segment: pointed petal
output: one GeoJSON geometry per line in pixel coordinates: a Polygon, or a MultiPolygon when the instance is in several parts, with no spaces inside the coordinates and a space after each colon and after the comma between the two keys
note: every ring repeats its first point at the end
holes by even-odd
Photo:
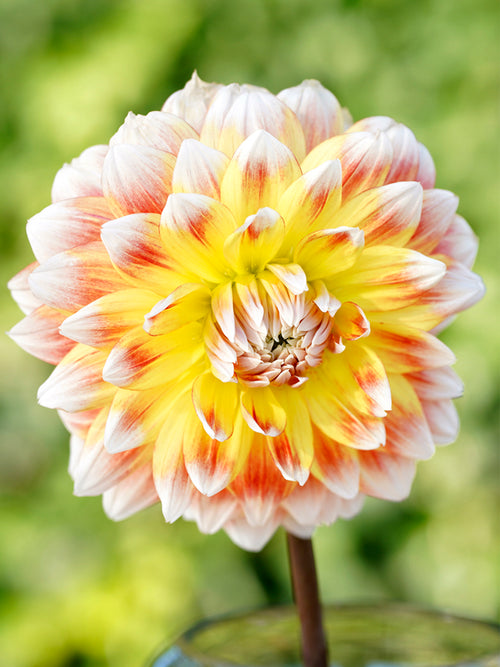
{"type": "Polygon", "coordinates": [[[62,335],[74,341],[94,347],[105,348],[112,346],[130,329],[137,326],[143,321],[144,315],[157,301],[158,296],[152,292],[139,289],[128,289],[117,291],[103,296],[82,308],[62,322],[60,329],[62,335]]]}
{"type": "Polygon", "coordinates": [[[266,524],[254,526],[249,524],[246,518],[235,519],[231,520],[224,525],[224,529],[232,541],[239,547],[248,551],[259,552],[270,539],[278,527],[279,523],[278,519],[273,515],[266,524]]]}
{"type": "Polygon", "coordinates": [[[27,235],[34,253],[39,262],[43,262],[56,254],[90,242],[99,240],[102,225],[114,217],[104,197],[80,197],[52,204],[30,219],[27,224],[27,235]]]}
{"type": "Polygon", "coordinates": [[[342,339],[347,341],[356,340],[369,335],[370,331],[370,324],[362,310],[358,305],[352,302],[344,302],[335,314],[334,323],[334,330],[342,339]]]}
{"type": "Polygon", "coordinates": [[[103,352],[78,344],[65,356],[38,391],[38,402],[44,407],[60,409],[71,412],[101,407],[110,401],[116,389],[102,379],[102,371],[106,357],[103,352]]]}
{"type": "Polygon", "coordinates": [[[425,189],[430,189],[434,188],[436,177],[436,169],[432,158],[427,148],[423,144],[419,143],[419,165],[417,174],[415,180],[420,182],[425,189]]]}
{"type": "Polygon", "coordinates": [[[183,326],[201,319],[207,315],[210,307],[210,291],[206,286],[194,283],[184,283],[174,290],[170,295],[154,304],[150,311],[144,315],[144,329],[148,334],[155,336],[170,333],[183,326]]]}
{"type": "Polygon", "coordinates": [[[161,217],[160,230],[162,241],[179,263],[185,267],[184,272],[214,282],[220,282],[228,269],[222,250],[225,239],[237,226],[230,211],[221,203],[204,195],[198,194],[177,193],[170,196],[161,217]]]}
{"type": "Polygon", "coordinates": [[[169,292],[179,284],[181,278],[174,272],[181,268],[173,253],[169,247],[164,245],[160,237],[159,216],[155,214],[145,214],[141,213],[121,217],[104,225],[101,232],[102,240],[117,271],[123,276],[126,281],[143,289],[150,289],[154,286],[158,286],[158,294],[169,292]]]}
{"type": "Polygon", "coordinates": [[[193,499],[184,514],[184,519],[196,521],[198,528],[202,533],[209,534],[213,534],[219,531],[223,526],[233,515],[237,513],[237,504],[235,499],[228,491],[222,491],[214,496],[207,497],[198,492],[195,493],[193,499]]]}
{"type": "Polygon", "coordinates": [[[430,368],[449,365],[455,363],[455,357],[449,348],[433,335],[415,328],[403,325],[385,323],[381,324],[372,320],[372,329],[369,339],[369,345],[380,358],[385,368],[388,373],[404,373],[418,371],[430,368]]]}
{"type": "Polygon", "coordinates": [[[312,232],[331,227],[333,217],[340,208],[342,193],[342,173],[340,160],[329,160],[308,171],[290,185],[284,192],[280,198],[277,208],[285,220],[285,236],[283,252],[286,253],[293,249],[301,238],[312,232]]]}
{"type": "Polygon", "coordinates": [[[123,336],[112,349],[109,354],[103,369],[103,377],[108,382],[118,387],[139,390],[149,389],[163,385],[179,377],[199,360],[203,353],[201,324],[194,322],[167,334],[151,336],[141,327],[136,327],[123,336]]]}
{"type": "Polygon", "coordinates": [[[207,355],[211,363],[211,369],[214,375],[223,382],[227,382],[231,381],[234,375],[234,365],[237,361],[237,357],[235,349],[225,338],[221,333],[212,316],[207,318],[203,331],[203,338],[207,355]]]}
{"type": "Polygon", "coordinates": [[[187,139],[181,145],[173,173],[172,182],[172,192],[177,193],[194,193],[203,194],[215,199],[220,199],[220,184],[230,159],[223,153],[207,146],[200,142],[193,139],[187,139]]]}
{"type": "Polygon", "coordinates": [[[56,175],[52,188],[52,200],[54,203],[59,201],[76,197],[93,197],[102,196],[101,179],[102,166],[106,155],[109,149],[107,145],[97,145],[84,150],[81,155],[62,167],[56,175]]]}
{"type": "Polygon", "coordinates": [[[72,312],[78,310],[93,301],[108,293],[128,287],[112,265],[107,252],[100,242],[95,242],[55,255],[34,270],[29,277],[29,285],[35,296],[51,307],[72,312]]]}
{"type": "Polygon", "coordinates": [[[296,159],[288,147],[281,143],[269,133],[263,130],[257,130],[252,134],[240,145],[228,166],[221,184],[221,200],[232,212],[238,223],[242,224],[248,216],[253,214],[265,205],[275,208],[281,196],[291,183],[301,176],[301,171],[296,159]]]}
{"type": "Polygon", "coordinates": [[[154,483],[151,468],[151,463],[149,462],[134,470],[133,472],[103,493],[103,507],[105,512],[108,517],[115,521],[120,521],[155,503],[159,500],[154,483]]]}
{"type": "Polygon", "coordinates": [[[411,383],[419,398],[432,401],[444,399],[457,398],[463,395],[463,383],[455,371],[450,366],[442,366],[444,367],[428,369],[413,373],[406,376],[411,383]]]}
{"type": "Polygon", "coordinates": [[[222,442],[228,439],[233,433],[239,397],[239,390],[236,384],[231,382],[224,383],[218,380],[210,371],[199,376],[193,384],[192,397],[195,410],[206,432],[210,437],[222,442]]]}
{"type": "Polygon", "coordinates": [[[246,519],[251,526],[263,526],[270,520],[282,499],[295,487],[285,480],[272,459],[264,436],[257,434],[253,434],[247,460],[244,467],[230,485],[231,492],[235,495],[243,510],[246,519]]]}
{"type": "Polygon", "coordinates": [[[423,253],[428,254],[436,247],[453,221],[458,204],[458,197],[449,191],[435,189],[424,192],[422,211],[418,226],[412,237],[408,243],[408,247],[423,253]]]}
{"type": "Polygon", "coordinates": [[[264,269],[265,265],[276,255],[281,246],[284,235],[284,222],[279,213],[267,206],[258,210],[256,214],[249,216],[241,226],[228,236],[224,244],[224,254],[230,265],[239,273],[257,273],[264,269]]]}
{"type": "Polygon", "coordinates": [[[377,404],[384,413],[392,408],[392,400],[390,387],[384,366],[381,360],[369,345],[365,345],[358,341],[355,345],[348,345],[344,353],[345,359],[356,382],[368,397],[377,404]]]}
{"type": "Polygon", "coordinates": [[[396,123],[386,130],[386,135],[389,139],[391,143],[393,151],[393,157],[390,170],[386,178],[386,183],[394,183],[400,181],[411,181],[415,180],[418,173],[420,152],[418,143],[412,131],[407,127],[400,123],[396,123]]]}
{"type": "Polygon", "coordinates": [[[297,116],[303,128],[306,141],[306,154],[323,141],[333,136],[343,132],[343,119],[340,104],[334,95],[315,80],[306,80],[297,86],[283,90],[277,95],[278,99],[282,100],[297,116]]]}
{"type": "Polygon", "coordinates": [[[288,512],[293,521],[301,527],[308,526],[315,526],[321,523],[320,517],[324,505],[329,502],[333,501],[332,497],[325,486],[319,481],[311,476],[304,486],[296,486],[292,493],[281,502],[281,507],[288,512]]]}
{"type": "Polygon", "coordinates": [[[247,389],[241,393],[241,408],[243,416],[250,428],[256,432],[274,437],[280,434],[285,429],[287,418],[286,412],[278,400],[274,391],[269,387],[260,387],[256,389],[247,389]]]}
{"type": "Polygon", "coordinates": [[[183,89],[175,92],[167,99],[162,108],[162,111],[171,113],[183,119],[198,132],[200,131],[205,118],[206,113],[217,91],[224,87],[220,84],[204,82],[200,79],[195,71],[190,79],[186,84],[183,89]]]}
{"type": "Polygon", "coordinates": [[[356,302],[364,311],[379,310],[394,310],[410,304],[419,298],[421,294],[440,281],[446,271],[446,265],[442,262],[412,250],[387,246],[375,246],[365,249],[353,267],[336,275],[334,292],[336,297],[342,301],[348,300],[356,302]]]}
{"type": "Polygon", "coordinates": [[[23,312],[27,315],[31,313],[37,308],[44,304],[41,300],[34,296],[29,285],[29,278],[34,269],[39,266],[39,262],[33,262],[26,267],[8,281],[7,286],[11,292],[13,298],[23,312]]]}
{"type": "Polygon", "coordinates": [[[129,112],[123,124],[110,140],[110,146],[125,144],[151,147],[167,153],[177,155],[184,140],[199,137],[195,131],[188,123],[177,116],[167,112],[153,111],[144,116],[129,112]]]}
{"type": "Polygon", "coordinates": [[[432,457],[435,450],[432,436],[424,416],[421,403],[410,382],[404,376],[392,375],[390,379],[393,402],[393,407],[386,419],[387,444],[386,448],[387,452],[418,460],[424,460],[432,457]]]}
{"type": "Polygon", "coordinates": [[[298,482],[302,486],[307,482],[314,455],[313,436],[310,420],[306,406],[297,389],[291,388],[290,390],[281,392],[284,396],[283,400],[285,404],[287,417],[285,431],[274,437],[268,437],[268,445],[276,465],[286,480],[298,482]]]}
{"type": "Polygon", "coordinates": [[[356,132],[337,136],[327,140],[320,144],[309,153],[301,166],[304,172],[314,168],[328,160],[340,159],[342,167],[342,197],[343,201],[368,188],[383,185],[390,168],[393,155],[391,143],[384,132],[376,135],[366,132],[356,132]]]}
{"type": "Polygon", "coordinates": [[[304,135],[300,122],[288,106],[265,89],[253,86],[232,84],[225,87],[216,94],[208,112],[200,136],[202,142],[219,150],[231,157],[240,144],[254,132],[258,130],[264,130],[289,147],[300,161],[305,155],[305,142],[304,135]]]}
{"type": "Polygon", "coordinates": [[[452,400],[445,400],[433,401],[421,400],[422,407],[434,441],[438,445],[446,445],[455,441],[458,435],[460,425],[456,408],[452,400]]]}
{"type": "Polygon", "coordinates": [[[476,257],[478,246],[478,240],[476,236],[465,219],[458,215],[456,215],[443,238],[439,242],[435,249],[436,253],[445,255],[462,264],[469,268],[473,266],[476,257]]]}
{"type": "Polygon", "coordinates": [[[164,417],[164,422],[155,444],[152,464],[154,483],[162,505],[162,510],[165,520],[171,523],[181,517],[189,505],[195,493],[195,489],[189,477],[184,464],[183,449],[184,430],[189,416],[184,407],[190,400],[189,392],[185,392],[178,397],[164,417]]]}
{"type": "Polygon", "coordinates": [[[60,335],[59,326],[68,314],[42,305],[18,323],[7,333],[21,348],[34,356],[52,364],[57,364],[74,346],[74,342],[60,335]]]}
{"type": "Polygon", "coordinates": [[[412,459],[388,453],[381,449],[376,451],[364,452],[360,458],[361,469],[360,486],[362,493],[379,498],[396,501],[403,500],[408,496],[415,473],[416,463],[412,459]]]}
{"type": "Polygon", "coordinates": [[[279,279],[288,289],[292,294],[299,295],[307,291],[308,287],[307,277],[302,267],[298,264],[294,263],[288,264],[268,264],[267,269],[279,279]]]}
{"type": "Polygon", "coordinates": [[[301,265],[310,281],[330,276],[351,267],[356,261],[364,244],[364,235],[362,231],[356,228],[346,227],[336,227],[338,228],[318,231],[308,235],[299,243],[294,254],[294,261],[301,265]]]}
{"type": "Polygon", "coordinates": [[[109,204],[118,215],[125,215],[135,213],[161,213],[171,189],[172,175],[175,163],[175,155],[151,147],[128,144],[118,144],[111,147],[104,162],[102,174],[102,181],[103,191],[109,204]]]}
{"type": "Polygon", "coordinates": [[[353,498],[359,493],[359,484],[360,470],[357,452],[352,448],[340,445],[316,428],[314,432],[315,455],[312,472],[331,492],[343,498],[353,498]]]}
{"type": "Polygon", "coordinates": [[[401,182],[370,189],[354,197],[341,207],[335,220],[336,224],[360,228],[364,233],[366,246],[377,244],[387,244],[393,246],[403,246],[408,242],[418,225],[422,210],[423,192],[421,184],[413,182],[401,182]]]}

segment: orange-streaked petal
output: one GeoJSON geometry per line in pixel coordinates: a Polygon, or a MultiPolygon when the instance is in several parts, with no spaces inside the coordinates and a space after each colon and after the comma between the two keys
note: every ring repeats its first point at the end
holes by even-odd
{"type": "Polygon", "coordinates": [[[355,301],[364,311],[379,310],[394,310],[410,304],[424,292],[433,286],[445,275],[446,265],[442,262],[412,250],[387,246],[374,246],[365,249],[353,267],[334,276],[331,280],[331,290],[339,300],[355,301]]]}
{"type": "Polygon", "coordinates": [[[237,222],[241,225],[249,215],[256,213],[260,208],[267,206],[275,208],[282,194],[294,180],[300,177],[302,173],[295,157],[288,147],[264,130],[258,130],[249,136],[238,148],[228,166],[221,185],[221,200],[232,212],[237,222]]]}
{"type": "Polygon", "coordinates": [[[27,224],[27,235],[34,253],[40,263],[59,253],[90,242],[99,240],[102,225],[114,217],[104,197],[80,197],[52,204],[30,219],[27,224]]]}
{"type": "Polygon", "coordinates": [[[104,161],[102,175],[102,181],[103,191],[110,205],[118,215],[124,215],[136,213],[161,213],[171,189],[172,174],[175,164],[175,155],[147,146],[127,144],[118,144],[111,147],[104,161]]]}
{"type": "Polygon", "coordinates": [[[220,199],[220,184],[230,159],[223,153],[207,146],[200,142],[193,139],[187,139],[181,145],[174,169],[172,180],[172,192],[177,193],[194,193],[203,194],[216,199],[220,199]]]}
{"type": "Polygon", "coordinates": [[[74,312],[108,293],[129,287],[114,268],[105,249],[100,242],[94,242],[89,244],[55,255],[34,270],[29,277],[29,284],[34,295],[53,308],[74,312]]]}
{"type": "Polygon", "coordinates": [[[201,194],[189,193],[177,193],[170,196],[161,217],[160,234],[165,246],[185,269],[186,274],[197,276],[212,282],[219,282],[226,274],[228,268],[223,253],[223,245],[226,237],[237,228],[235,221],[228,208],[216,200],[201,194]]]}
{"type": "Polygon", "coordinates": [[[285,220],[285,237],[283,248],[283,253],[289,253],[304,236],[315,231],[331,227],[333,217],[337,212],[341,204],[342,190],[342,172],[340,160],[329,160],[305,173],[291,184],[280,197],[277,208],[285,220]]]}
{"type": "Polygon", "coordinates": [[[383,185],[389,172],[393,156],[391,143],[384,133],[376,135],[366,132],[355,132],[355,133],[336,136],[321,143],[309,153],[301,165],[304,172],[314,168],[328,160],[340,159],[342,168],[342,201],[368,188],[383,185]]]}
{"type": "Polygon", "coordinates": [[[115,521],[120,521],[127,518],[133,514],[159,501],[158,495],[154,483],[150,461],[148,461],[138,466],[123,479],[103,493],[103,508],[107,516],[115,521]]]}
{"type": "Polygon", "coordinates": [[[62,322],[60,330],[63,335],[74,341],[94,347],[107,348],[114,345],[127,331],[137,326],[143,321],[144,315],[157,301],[158,295],[147,290],[135,289],[126,289],[110,293],[103,296],[82,308],[62,322]]]}
{"type": "Polygon", "coordinates": [[[41,386],[38,391],[38,402],[45,407],[60,409],[70,412],[85,410],[104,406],[111,400],[116,390],[114,386],[102,380],[102,372],[106,357],[104,353],[79,343],[67,354],[54,370],[47,380],[41,386]]]}
{"type": "Polygon", "coordinates": [[[7,334],[23,349],[34,356],[52,364],[57,364],[74,346],[74,342],[63,336],[59,333],[59,326],[67,315],[67,313],[42,305],[15,325],[7,334]]]}
{"type": "Polygon", "coordinates": [[[384,413],[392,408],[392,400],[390,387],[385,368],[381,360],[369,345],[357,341],[355,344],[347,345],[343,355],[353,377],[363,391],[384,413]]]}
{"type": "Polygon", "coordinates": [[[478,240],[476,236],[469,225],[463,217],[456,215],[447,230],[445,235],[438,244],[435,249],[435,253],[441,254],[450,257],[456,262],[460,263],[470,269],[473,265],[475,260],[478,248],[478,240]]]}
{"type": "Polygon", "coordinates": [[[247,389],[242,392],[241,397],[241,408],[243,416],[250,428],[256,432],[274,437],[280,434],[285,428],[287,420],[287,415],[285,410],[279,401],[274,391],[268,387],[260,387],[256,389],[247,389]]]}
{"type": "Polygon", "coordinates": [[[268,437],[268,445],[275,463],[286,480],[298,482],[301,486],[305,484],[308,478],[314,455],[313,433],[306,404],[296,389],[292,388],[288,391],[284,387],[279,396],[286,407],[286,425],[282,433],[274,437],[268,437]]]}
{"type": "Polygon", "coordinates": [[[104,225],[101,232],[102,240],[114,265],[121,276],[128,282],[144,289],[156,288],[157,292],[161,294],[172,290],[182,281],[174,271],[182,269],[171,249],[163,243],[160,237],[160,217],[156,214],[147,214],[139,213],[119,218],[104,225]]]}
{"type": "Polygon", "coordinates": [[[356,228],[346,227],[338,227],[336,228],[317,231],[305,237],[299,244],[294,254],[294,261],[301,265],[310,281],[331,276],[343,270],[350,268],[356,261],[364,244],[364,235],[362,231],[356,228]]]}
{"type": "Polygon", "coordinates": [[[458,197],[449,191],[443,190],[435,189],[424,192],[422,211],[418,226],[407,245],[411,248],[423,253],[430,254],[438,244],[454,220],[455,214],[458,204],[458,197]]]}
{"type": "Polygon", "coordinates": [[[412,385],[419,398],[432,401],[461,397],[463,393],[463,382],[452,368],[448,366],[442,366],[444,367],[428,369],[409,374],[406,376],[412,385]]]}
{"type": "Polygon", "coordinates": [[[325,435],[318,429],[314,429],[315,457],[311,472],[332,492],[343,498],[353,498],[359,493],[359,483],[360,471],[358,455],[355,449],[341,445],[325,435]]]}
{"type": "Polygon", "coordinates": [[[438,445],[446,445],[455,441],[458,435],[460,425],[456,408],[452,400],[445,400],[434,401],[421,400],[423,410],[434,441],[438,445]]]}
{"type": "Polygon", "coordinates": [[[228,236],[224,244],[224,254],[230,265],[239,273],[257,273],[264,269],[265,265],[274,257],[280,248],[284,237],[284,222],[279,213],[268,207],[260,208],[255,214],[249,216],[241,226],[228,236]]]}
{"type": "Polygon", "coordinates": [[[385,368],[388,373],[406,373],[453,364],[456,360],[453,354],[447,346],[434,336],[424,331],[404,325],[374,322],[372,319],[372,330],[368,340],[368,344],[380,358],[385,368]]]}
{"type": "Polygon", "coordinates": [[[343,120],[341,107],[336,97],[316,80],[306,80],[297,86],[283,90],[277,95],[278,99],[282,100],[297,116],[303,128],[306,142],[306,153],[310,152],[316,145],[333,136],[343,132],[343,120]]]}
{"type": "Polygon", "coordinates": [[[360,457],[360,489],[362,493],[379,498],[396,501],[401,501],[408,496],[415,473],[416,466],[415,460],[384,451],[384,449],[363,453],[360,457]]]}
{"type": "Polygon", "coordinates": [[[10,279],[7,284],[13,298],[24,314],[28,315],[44,303],[33,294],[29,285],[29,278],[32,272],[39,266],[39,262],[33,262],[26,267],[10,279]]]}
{"type": "Polygon", "coordinates": [[[370,331],[370,324],[366,316],[358,305],[352,302],[344,302],[340,308],[336,312],[334,322],[334,331],[345,340],[349,341],[358,339],[369,335],[370,331]]]}
{"type": "Polygon", "coordinates": [[[423,191],[420,183],[410,182],[400,182],[373,188],[361,193],[354,197],[341,207],[335,220],[336,225],[344,225],[361,229],[364,233],[366,246],[377,244],[388,244],[392,246],[403,246],[408,242],[418,225],[422,209],[423,191]]]}
{"type": "Polygon", "coordinates": [[[239,388],[235,383],[231,382],[224,383],[218,380],[210,371],[199,376],[193,384],[192,397],[195,410],[205,430],[210,437],[222,442],[226,440],[232,435],[239,402],[239,388]]]}

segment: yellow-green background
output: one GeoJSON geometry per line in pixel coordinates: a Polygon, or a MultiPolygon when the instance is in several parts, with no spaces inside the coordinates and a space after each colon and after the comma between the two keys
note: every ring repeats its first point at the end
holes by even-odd
{"type": "MultiPolygon", "coordinates": [[[[92,143],[105,143],[130,109],[141,114],[160,107],[165,97],[184,84],[195,67],[204,80],[251,82],[269,87],[274,92],[311,77],[321,80],[358,117],[387,114],[410,125],[433,154],[438,170],[437,184],[460,194],[460,210],[482,239],[477,267],[490,290],[482,303],[461,317],[443,337],[458,354],[457,369],[466,382],[465,396],[458,403],[463,425],[457,444],[439,451],[432,461],[421,464],[411,498],[400,505],[371,500],[358,518],[318,530],[315,540],[324,599],[328,601],[391,598],[421,603],[476,617],[495,619],[500,598],[495,568],[498,465],[498,303],[499,208],[498,195],[498,14],[496,0],[342,0],[0,0],[0,200],[1,284],[32,260],[24,231],[25,220],[49,203],[50,185],[57,168],[92,143]]],[[[0,481],[2,489],[0,515],[0,661],[7,667],[130,667],[144,664],[151,651],[194,621],[220,612],[288,600],[290,596],[283,536],[280,532],[260,555],[250,555],[237,549],[224,534],[205,537],[190,523],[164,524],[158,506],[117,525],[103,515],[99,498],[75,499],[67,472],[67,436],[55,413],[36,406],[35,390],[51,370],[3,337],[0,343],[0,481]]],[[[3,330],[13,325],[21,315],[4,291],[1,296],[3,330]]]]}

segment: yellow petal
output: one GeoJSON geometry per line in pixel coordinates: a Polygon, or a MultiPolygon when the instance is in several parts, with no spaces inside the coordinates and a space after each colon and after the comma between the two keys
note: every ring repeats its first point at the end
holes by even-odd
{"type": "Polygon", "coordinates": [[[356,228],[346,227],[340,227],[333,229],[320,230],[308,235],[300,242],[294,254],[294,261],[301,265],[310,281],[331,276],[352,266],[356,261],[364,244],[364,236],[362,231],[356,228]]]}
{"type": "Polygon", "coordinates": [[[192,397],[196,412],[205,430],[210,437],[222,442],[230,437],[233,433],[239,396],[239,390],[236,384],[232,382],[224,383],[214,377],[210,371],[199,376],[194,382],[192,397]]]}
{"type": "Polygon", "coordinates": [[[199,320],[208,314],[210,303],[210,291],[206,286],[196,283],[184,283],[176,289],[166,298],[156,302],[149,312],[144,315],[144,329],[148,334],[155,336],[166,334],[192,322],[199,320]]]}
{"type": "Polygon", "coordinates": [[[286,411],[278,400],[274,391],[269,387],[261,387],[254,389],[247,389],[241,393],[241,408],[243,416],[250,428],[256,432],[266,435],[275,436],[279,435],[285,428],[287,420],[286,411]]]}
{"type": "Polygon", "coordinates": [[[281,196],[288,186],[301,175],[300,167],[290,149],[264,130],[258,130],[252,134],[240,145],[228,166],[221,185],[221,201],[229,208],[240,225],[245,221],[248,216],[257,212],[260,208],[267,207],[275,208],[281,196]]]}
{"type": "Polygon", "coordinates": [[[284,223],[279,213],[267,206],[258,210],[256,214],[250,215],[240,227],[228,236],[224,244],[224,254],[229,263],[237,273],[259,273],[276,254],[280,248],[284,235],[284,223]]]}
{"type": "Polygon", "coordinates": [[[174,193],[194,193],[203,194],[216,199],[220,199],[220,184],[230,159],[225,154],[193,139],[186,139],[181,145],[173,173],[172,182],[172,189],[174,193]]]}

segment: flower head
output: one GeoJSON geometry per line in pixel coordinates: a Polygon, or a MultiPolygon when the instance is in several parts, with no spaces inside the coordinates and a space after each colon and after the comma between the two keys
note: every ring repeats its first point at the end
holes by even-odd
{"type": "Polygon", "coordinates": [[[93,146],[57,173],[52,192],[53,203],[28,221],[28,236],[37,260],[10,281],[12,293],[27,315],[10,333],[25,350],[57,366],[39,392],[40,404],[57,410],[71,434],[70,469],[78,496],[103,494],[105,512],[119,520],[159,500],[166,520],[193,519],[204,533],[224,529],[239,546],[258,550],[281,524],[297,536],[309,536],[316,526],[358,513],[365,495],[399,501],[409,493],[417,460],[432,457],[435,446],[455,439],[458,419],[451,400],[462,393],[462,384],[452,369],[453,354],[435,335],[456,314],[482,297],[482,281],[471,270],[477,242],[467,223],[456,212],[458,200],[452,193],[434,188],[435,170],[429,153],[408,128],[386,117],[371,117],[353,124],[334,96],[313,80],[274,95],[259,87],[203,83],[195,74],[185,88],[168,98],[161,111],[142,116],[130,114],[107,146],[93,146]]]}

